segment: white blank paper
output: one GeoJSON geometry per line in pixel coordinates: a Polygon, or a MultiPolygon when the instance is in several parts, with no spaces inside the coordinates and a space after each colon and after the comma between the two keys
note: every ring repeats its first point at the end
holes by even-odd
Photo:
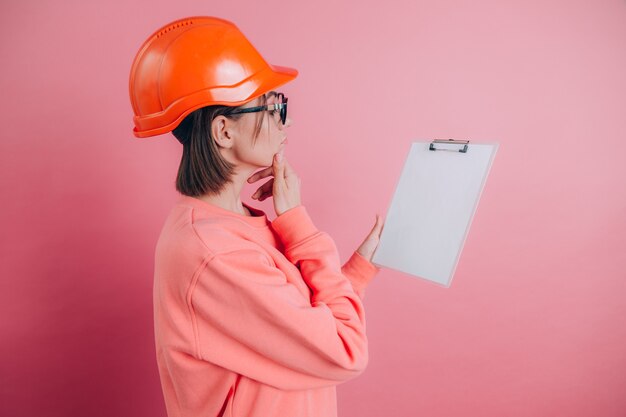
{"type": "Polygon", "coordinates": [[[385,220],[385,224],[381,239],[372,261],[379,266],[390,268],[438,283],[448,287],[452,279],[490,168],[498,147],[497,143],[483,144],[469,143],[467,153],[457,152],[463,145],[436,143],[437,151],[428,150],[431,142],[413,142],[385,220]]]}

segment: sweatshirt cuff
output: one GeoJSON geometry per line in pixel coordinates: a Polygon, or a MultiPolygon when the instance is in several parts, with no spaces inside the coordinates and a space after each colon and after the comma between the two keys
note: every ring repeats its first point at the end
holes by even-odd
{"type": "Polygon", "coordinates": [[[350,268],[355,272],[352,275],[352,281],[354,285],[360,289],[364,289],[380,270],[380,268],[373,264],[364,257],[355,251],[346,264],[350,268]]]}
{"type": "Polygon", "coordinates": [[[302,241],[318,232],[318,230],[313,223],[308,213],[303,205],[299,205],[286,211],[277,217],[272,223],[272,227],[279,236],[285,246],[291,246],[298,242],[302,241]]]}

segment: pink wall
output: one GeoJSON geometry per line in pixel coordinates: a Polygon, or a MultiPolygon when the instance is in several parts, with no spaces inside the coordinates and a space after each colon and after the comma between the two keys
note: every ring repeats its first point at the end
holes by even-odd
{"type": "MultiPolygon", "coordinates": [[[[133,139],[127,83],[130,64],[142,40],[161,24],[186,15],[216,15],[235,21],[270,62],[299,68],[301,76],[286,87],[293,119],[287,155],[302,176],[304,202],[320,228],[333,235],[345,259],[373,224],[375,213],[386,211],[411,140],[437,137],[500,141],[500,147],[450,290],[385,269],[370,287],[365,301],[371,352],[369,369],[359,378],[339,386],[339,411],[341,416],[626,416],[626,163],[626,2],[622,0],[476,1],[293,2],[277,1],[157,1],[61,2],[4,0],[0,6],[1,100],[0,182],[2,199],[0,309],[0,415],[5,416],[165,416],[153,348],[151,298],[153,250],[164,216],[177,198],[173,184],[181,149],[173,138],[133,139]]],[[[273,217],[271,204],[260,206],[273,217]]]]}

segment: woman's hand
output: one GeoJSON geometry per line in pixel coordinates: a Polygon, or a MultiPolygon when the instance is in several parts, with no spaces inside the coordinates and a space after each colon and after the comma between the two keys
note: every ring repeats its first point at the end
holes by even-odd
{"type": "Polygon", "coordinates": [[[300,193],[300,179],[295,173],[284,157],[281,153],[274,154],[273,165],[252,175],[247,181],[251,183],[272,175],[273,177],[256,190],[252,197],[254,199],[264,200],[270,196],[273,196],[274,202],[274,206],[277,216],[279,216],[288,210],[301,204],[300,193]]]}
{"type": "Polygon", "coordinates": [[[369,234],[362,243],[357,250],[358,253],[366,259],[371,262],[373,255],[375,251],[378,246],[380,240],[380,236],[384,225],[384,222],[379,215],[376,215],[376,221],[374,226],[369,234]]]}

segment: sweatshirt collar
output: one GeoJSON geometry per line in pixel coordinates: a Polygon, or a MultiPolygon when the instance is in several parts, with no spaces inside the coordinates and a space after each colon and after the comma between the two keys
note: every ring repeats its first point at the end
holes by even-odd
{"type": "Polygon", "coordinates": [[[178,204],[188,205],[212,214],[237,219],[246,223],[254,227],[267,227],[269,224],[266,214],[261,210],[250,206],[244,202],[241,203],[251,212],[252,216],[243,215],[223,208],[191,196],[182,196],[182,197],[178,204]]]}

